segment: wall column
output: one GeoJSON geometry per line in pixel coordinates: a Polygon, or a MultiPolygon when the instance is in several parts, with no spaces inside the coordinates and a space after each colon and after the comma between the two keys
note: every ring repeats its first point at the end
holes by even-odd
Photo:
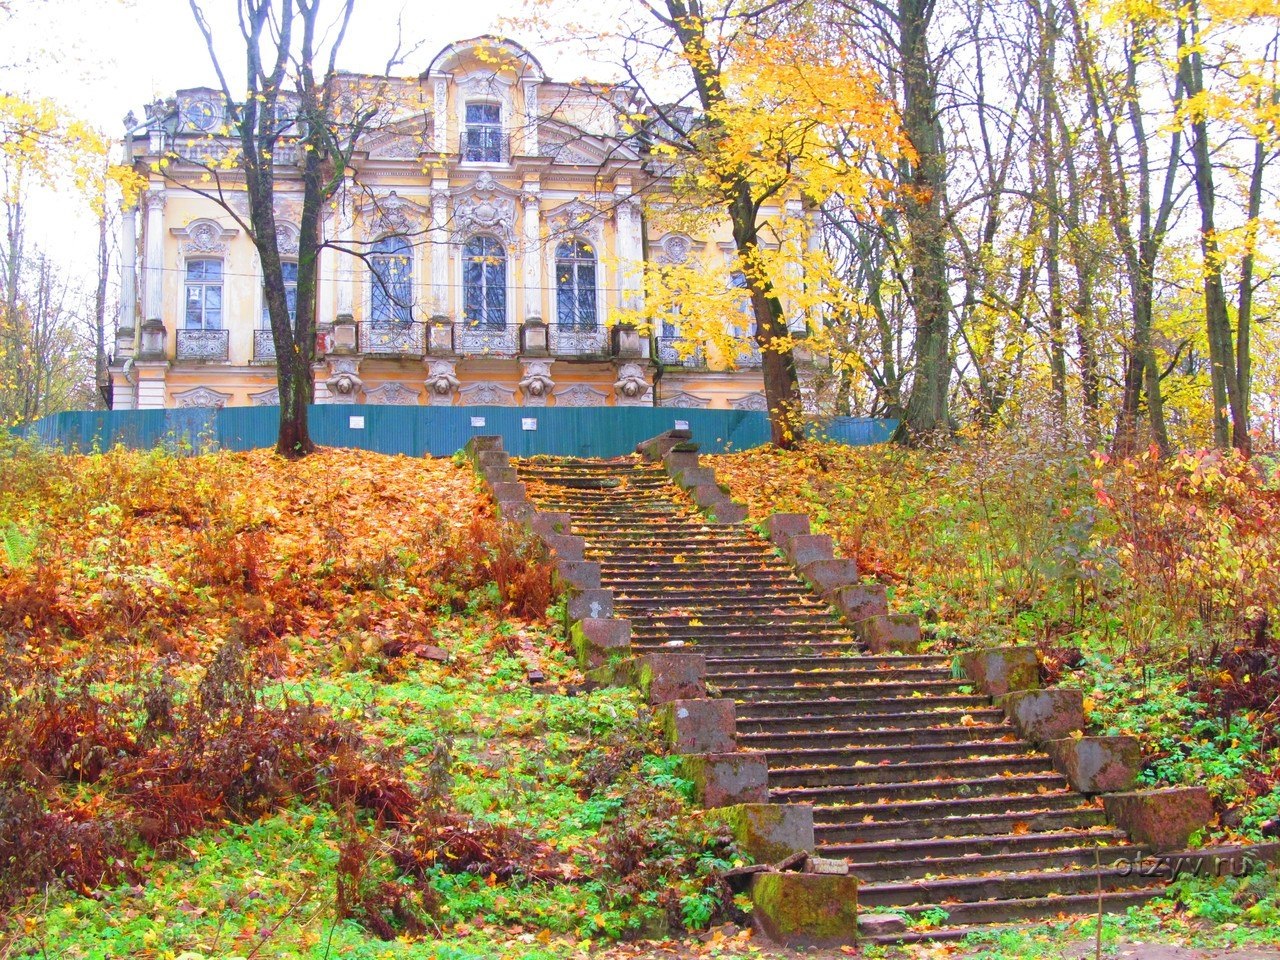
{"type": "Polygon", "coordinates": [[[448,209],[449,187],[446,178],[433,181],[431,192],[431,210],[429,231],[431,279],[431,313],[433,318],[437,317],[447,319],[449,314],[448,239],[448,209]]]}
{"type": "Polygon", "coordinates": [[[632,195],[629,185],[619,185],[615,190],[616,245],[619,264],[618,268],[619,306],[627,311],[637,311],[643,306],[643,294],[641,225],[637,199],[632,195]]]}
{"type": "MultiPolygon", "coordinates": [[[[163,213],[166,197],[164,189],[152,189],[145,194],[143,200],[146,212],[144,264],[144,321],[163,321],[163,265],[164,252],[163,213]]],[[[175,325],[179,325],[182,317],[175,317],[175,325]]]]}
{"type": "MultiPolygon", "coordinates": [[[[325,322],[350,322],[353,317],[354,295],[354,267],[356,259],[352,254],[334,251],[338,259],[335,265],[336,285],[336,309],[334,318],[325,322]]],[[[349,178],[341,189],[339,206],[335,214],[334,230],[339,243],[349,249],[354,249],[354,185],[349,178]]]]}
{"type": "Polygon", "coordinates": [[[137,204],[126,205],[121,205],[121,229],[120,233],[121,255],[120,322],[116,333],[115,356],[118,363],[134,355],[137,320],[137,242],[136,229],[137,204]]]}
{"type": "Polygon", "coordinates": [[[524,316],[526,320],[532,319],[543,320],[542,259],[542,247],[540,229],[540,184],[536,181],[525,181],[522,198],[524,206],[523,215],[523,249],[522,254],[524,271],[524,316]]]}

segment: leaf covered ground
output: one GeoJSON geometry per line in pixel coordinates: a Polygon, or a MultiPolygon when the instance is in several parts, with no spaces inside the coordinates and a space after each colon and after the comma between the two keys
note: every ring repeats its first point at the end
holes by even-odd
{"type": "Polygon", "coordinates": [[[726,839],[688,816],[683,791],[637,697],[624,689],[586,693],[565,649],[547,562],[539,545],[498,524],[470,469],[460,463],[331,450],[293,464],[265,452],[178,457],[159,452],[67,457],[16,446],[0,454],[0,627],[6,665],[0,689],[0,956],[50,952],[63,957],[393,956],[561,956],[583,943],[703,927],[736,911],[718,872],[734,854],[726,839]]]}

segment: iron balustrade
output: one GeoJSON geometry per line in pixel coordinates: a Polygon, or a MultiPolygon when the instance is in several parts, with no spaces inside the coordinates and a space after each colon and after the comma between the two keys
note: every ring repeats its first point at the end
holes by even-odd
{"type": "Polygon", "coordinates": [[[590,327],[580,326],[571,327],[552,324],[548,329],[550,353],[555,356],[572,357],[606,356],[609,352],[607,329],[600,325],[590,327]]]}
{"type": "Polygon", "coordinates": [[[419,322],[401,321],[367,321],[359,325],[359,346],[362,353],[379,356],[390,356],[421,357],[426,353],[425,324],[419,322]]]}
{"type": "Polygon", "coordinates": [[[511,324],[493,325],[461,321],[454,324],[454,348],[456,353],[463,355],[480,355],[489,354],[514,355],[519,352],[519,326],[511,324]]]}
{"type": "Polygon", "coordinates": [[[177,334],[175,359],[182,361],[226,361],[229,357],[229,332],[224,329],[201,330],[193,329],[178,329],[177,334]]]}
{"type": "Polygon", "coordinates": [[[253,342],[253,361],[261,363],[276,363],[276,353],[273,332],[269,330],[255,330],[253,342]]]}
{"type": "Polygon", "coordinates": [[[681,345],[689,343],[682,337],[657,337],[657,359],[666,366],[697,367],[706,366],[702,348],[698,346],[691,351],[681,349],[681,345]]]}

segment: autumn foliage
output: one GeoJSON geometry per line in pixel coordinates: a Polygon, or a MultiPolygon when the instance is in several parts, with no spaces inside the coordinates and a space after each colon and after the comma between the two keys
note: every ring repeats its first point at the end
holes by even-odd
{"type": "MultiPolygon", "coordinates": [[[[66,457],[19,447],[0,456],[0,633],[5,643],[6,669],[0,683],[0,904],[58,878],[81,891],[134,874],[128,849],[139,840],[160,850],[206,826],[252,820],[290,801],[318,802],[364,811],[380,826],[422,831],[427,797],[404,780],[401,757],[291,689],[288,682],[317,669],[395,672],[433,646],[433,627],[465,607],[540,621],[553,598],[547,566],[534,542],[498,525],[470,470],[445,462],[330,451],[293,466],[267,453],[176,457],[162,452],[66,457]]],[[[434,825],[466,833],[468,821],[436,807],[434,825]]]]}

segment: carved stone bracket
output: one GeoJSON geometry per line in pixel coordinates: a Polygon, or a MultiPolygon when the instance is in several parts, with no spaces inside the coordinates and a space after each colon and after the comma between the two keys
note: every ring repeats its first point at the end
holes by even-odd
{"type": "Polygon", "coordinates": [[[455,373],[457,360],[451,359],[431,358],[426,361],[428,372],[425,382],[430,406],[453,406],[455,395],[460,385],[460,381],[455,373]]]}
{"type": "Polygon", "coordinates": [[[643,367],[637,363],[631,362],[622,364],[618,372],[618,379],[614,382],[615,405],[624,406],[652,406],[652,387],[647,378],[643,367]]]}
{"type": "Polygon", "coordinates": [[[732,409],[764,412],[768,411],[767,401],[763,393],[756,392],[729,401],[729,404],[732,409]]]}
{"type": "Polygon", "coordinates": [[[329,376],[324,380],[331,397],[331,403],[358,403],[364,393],[363,382],[359,376],[359,359],[354,357],[328,356],[326,360],[329,376]]]}
{"type": "Polygon", "coordinates": [[[233,395],[227,393],[223,393],[204,386],[200,386],[180,393],[174,394],[173,398],[176,408],[224,408],[233,395]]]}
{"type": "Polygon", "coordinates": [[[278,387],[267,390],[249,396],[250,401],[252,406],[278,406],[280,400],[278,387]]]}
{"type": "Polygon", "coordinates": [[[700,397],[685,391],[681,391],[670,395],[662,397],[659,402],[659,406],[666,407],[697,409],[706,409],[711,403],[709,398],[700,397]]]}
{"type": "Polygon", "coordinates": [[[525,406],[545,406],[555,384],[551,376],[551,366],[554,361],[545,359],[522,359],[520,361],[522,368],[522,376],[518,384],[523,394],[525,406]]]}
{"type": "Polygon", "coordinates": [[[185,227],[171,228],[171,233],[179,239],[181,249],[184,257],[189,257],[205,255],[223,256],[228,252],[230,240],[236,236],[238,230],[225,227],[213,220],[201,218],[193,221],[185,227]]]}
{"type": "Polygon", "coordinates": [[[510,406],[514,405],[515,391],[495,382],[479,382],[458,391],[464,405],[481,405],[510,406]]]}
{"type": "Polygon", "coordinates": [[[570,407],[585,407],[604,406],[608,394],[584,384],[578,384],[561,389],[554,394],[557,406],[570,407]]]}
{"type": "Polygon", "coordinates": [[[419,393],[397,382],[389,382],[375,389],[366,392],[365,403],[380,405],[419,405],[419,393]]]}

